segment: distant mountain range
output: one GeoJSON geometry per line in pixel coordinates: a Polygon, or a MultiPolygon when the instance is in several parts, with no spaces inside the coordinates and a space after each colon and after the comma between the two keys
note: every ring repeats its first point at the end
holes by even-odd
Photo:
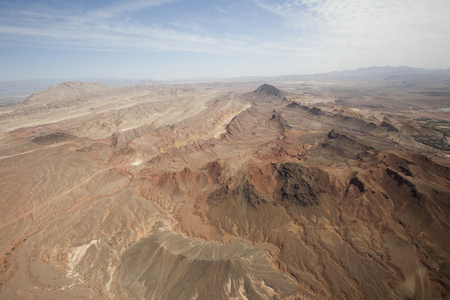
{"type": "MultiPolygon", "coordinates": [[[[273,76],[248,76],[233,78],[222,79],[209,77],[200,77],[188,79],[179,79],[168,82],[192,82],[213,81],[217,80],[224,81],[284,81],[288,80],[309,81],[316,81],[341,80],[358,78],[363,77],[384,77],[388,76],[392,77],[405,76],[445,76],[450,81],[450,69],[429,69],[415,68],[404,66],[395,67],[387,66],[372,66],[374,67],[361,68],[354,70],[337,71],[326,73],[289,75],[273,76]]],[[[26,80],[6,81],[0,82],[0,100],[10,99],[8,100],[23,99],[32,93],[66,81],[73,81],[98,82],[114,86],[123,86],[132,85],[144,82],[159,81],[152,79],[142,79],[144,80],[128,79],[100,78],[78,78],[76,79],[34,79],[26,80]]]]}

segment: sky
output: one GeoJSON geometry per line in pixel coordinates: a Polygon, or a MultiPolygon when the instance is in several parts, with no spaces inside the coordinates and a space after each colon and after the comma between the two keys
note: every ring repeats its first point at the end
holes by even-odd
{"type": "Polygon", "coordinates": [[[76,1],[54,0],[0,0],[0,81],[48,78],[107,78],[164,80],[211,77],[215,78],[319,73],[373,66],[406,66],[433,69],[446,69],[450,67],[450,0],[292,0],[280,1],[258,0],[80,0],[76,1]]]}

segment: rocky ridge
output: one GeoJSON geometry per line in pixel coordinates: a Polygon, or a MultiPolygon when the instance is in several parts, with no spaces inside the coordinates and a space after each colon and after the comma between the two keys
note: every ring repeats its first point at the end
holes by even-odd
{"type": "Polygon", "coordinates": [[[198,86],[170,86],[155,84],[119,88],[75,83],[68,83],[34,95],[33,101],[1,111],[0,182],[0,219],[3,268],[0,272],[0,296],[4,298],[24,297],[173,299],[210,298],[263,299],[357,299],[444,298],[450,296],[450,246],[445,234],[449,231],[450,165],[445,151],[425,146],[414,139],[407,128],[422,128],[411,120],[370,117],[322,98],[311,104],[312,97],[283,91],[271,85],[247,86],[240,91],[198,86]],[[55,101],[67,104],[47,106],[55,101]],[[31,102],[41,105],[38,110],[31,102]]]}

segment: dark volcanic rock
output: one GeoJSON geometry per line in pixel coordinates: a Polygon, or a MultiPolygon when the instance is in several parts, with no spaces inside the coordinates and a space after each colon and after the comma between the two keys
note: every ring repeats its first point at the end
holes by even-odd
{"type": "Polygon", "coordinates": [[[310,109],[307,106],[301,105],[295,102],[293,102],[289,104],[285,107],[291,109],[301,109],[306,111],[310,109]]]}
{"type": "Polygon", "coordinates": [[[309,109],[309,112],[314,115],[317,116],[321,116],[326,115],[326,113],[320,109],[314,106],[313,108],[309,109]]]}
{"type": "Polygon", "coordinates": [[[259,94],[263,94],[273,96],[278,96],[276,97],[283,96],[283,92],[281,91],[277,88],[271,85],[265,84],[263,84],[255,90],[255,93],[259,94]]]}
{"type": "Polygon", "coordinates": [[[405,184],[410,187],[415,187],[414,184],[413,184],[402,176],[397,172],[389,168],[387,168],[386,171],[387,175],[388,175],[391,177],[397,182],[398,186],[405,184]]]}
{"type": "Polygon", "coordinates": [[[404,177],[399,173],[389,168],[386,168],[386,173],[397,185],[397,193],[398,191],[402,191],[404,192],[402,201],[403,201],[409,197],[415,201],[417,201],[417,204],[421,205],[423,200],[424,200],[424,196],[418,191],[416,185],[404,177]]]}
{"type": "Polygon", "coordinates": [[[360,153],[366,151],[373,150],[373,148],[366,145],[357,139],[344,133],[340,133],[334,129],[327,134],[327,138],[323,144],[323,148],[326,149],[332,153],[339,156],[348,158],[352,158],[356,157],[360,153]]]}
{"type": "Polygon", "coordinates": [[[42,145],[49,145],[57,143],[59,143],[75,139],[75,136],[73,136],[69,134],[61,132],[56,132],[58,133],[53,133],[41,136],[36,137],[31,141],[34,143],[42,145]]]}
{"type": "Polygon", "coordinates": [[[364,193],[365,192],[365,188],[363,183],[358,179],[360,178],[355,177],[351,179],[349,183],[351,185],[353,185],[357,187],[361,193],[364,193]]]}
{"type": "Polygon", "coordinates": [[[245,203],[249,206],[253,207],[254,208],[258,205],[262,203],[266,203],[266,200],[261,196],[259,194],[256,190],[253,184],[251,184],[246,178],[235,190],[233,194],[234,197],[236,198],[238,202],[245,203]]]}
{"type": "Polygon", "coordinates": [[[267,202],[256,190],[253,184],[249,182],[248,178],[244,178],[239,186],[232,191],[229,190],[228,187],[224,187],[214,192],[208,196],[207,202],[209,205],[213,205],[229,200],[235,204],[239,206],[247,206],[255,208],[259,205],[267,202]]]}
{"type": "Polygon", "coordinates": [[[399,130],[400,129],[398,129],[393,125],[388,122],[385,121],[384,120],[380,126],[384,128],[387,128],[387,132],[397,132],[398,134],[399,130]]]}
{"type": "Polygon", "coordinates": [[[292,163],[286,163],[278,165],[273,165],[278,173],[279,188],[277,197],[283,202],[292,203],[292,204],[304,207],[318,205],[320,197],[324,192],[324,191],[317,179],[308,169],[292,163]]]}
{"type": "Polygon", "coordinates": [[[213,182],[214,183],[219,183],[221,178],[221,173],[222,169],[221,166],[218,161],[214,161],[210,162],[203,167],[204,170],[206,170],[209,177],[213,182]]]}
{"type": "Polygon", "coordinates": [[[351,128],[361,132],[367,132],[376,128],[378,127],[372,122],[367,122],[363,120],[356,118],[342,115],[338,114],[334,114],[332,118],[333,121],[338,125],[343,126],[347,128],[351,128]]]}

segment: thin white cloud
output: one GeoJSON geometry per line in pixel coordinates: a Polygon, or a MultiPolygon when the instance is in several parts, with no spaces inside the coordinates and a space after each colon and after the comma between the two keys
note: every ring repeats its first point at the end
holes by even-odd
{"type": "Polygon", "coordinates": [[[169,0],[127,1],[123,0],[112,5],[89,11],[82,11],[78,6],[62,9],[41,6],[36,2],[25,9],[10,2],[0,2],[0,44],[52,48],[96,50],[103,51],[154,52],[175,51],[226,55],[242,62],[245,55],[258,67],[265,71],[265,66],[290,73],[296,72],[308,64],[328,66],[328,70],[358,67],[370,65],[403,64],[426,67],[450,66],[450,20],[447,16],[450,11],[450,2],[446,0],[429,0],[425,1],[411,0],[374,1],[362,0],[288,0],[284,1],[250,0],[245,2],[231,1],[209,6],[210,11],[204,10],[202,15],[196,11],[189,11],[181,14],[184,18],[171,18],[155,20],[141,20],[133,18],[142,10],[150,10],[184,0],[169,0]]]}
{"type": "Polygon", "coordinates": [[[381,47],[386,49],[400,47],[404,48],[428,44],[428,46],[450,46],[450,38],[443,42],[442,38],[450,36],[450,19],[448,15],[450,11],[450,2],[445,0],[429,0],[425,1],[413,0],[372,1],[366,0],[355,1],[343,0],[290,0],[277,3],[255,0],[256,4],[261,8],[277,15],[283,19],[286,26],[309,38],[311,42],[319,42],[326,43],[331,47],[377,48],[381,47]]]}
{"type": "Polygon", "coordinates": [[[230,6],[225,7],[217,6],[219,5],[215,6],[214,10],[218,12],[223,14],[227,14],[231,12],[231,10],[230,6]]]}
{"type": "Polygon", "coordinates": [[[181,23],[171,29],[168,24],[152,25],[144,25],[135,21],[131,22],[125,19],[117,18],[113,22],[108,19],[115,17],[119,17],[128,12],[152,8],[180,0],[159,0],[143,1],[137,0],[135,1],[126,1],[104,8],[87,12],[47,10],[47,7],[36,7],[32,10],[12,10],[7,13],[0,13],[0,35],[9,37],[15,43],[34,45],[41,45],[63,47],[71,47],[76,46],[80,48],[103,50],[108,47],[113,50],[166,51],[187,51],[205,53],[222,54],[259,53],[267,50],[259,45],[257,40],[245,35],[230,35],[224,34],[218,35],[205,30],[201,31],[200,27],[194,30],[188,26],[182,27],[181,23]]]}
{"type": "Polygon", "coordinates": [[[89,12],[89,17],[94,17],[99,18],[106,19],[121,15],[127,12],[130,12],[142,10],[164,5],[170,3],[174,2],[178,2],[181,0],[131,0],[129,1],[119,2],[107,7],[102,8],[94,11],[89,12]]]}

